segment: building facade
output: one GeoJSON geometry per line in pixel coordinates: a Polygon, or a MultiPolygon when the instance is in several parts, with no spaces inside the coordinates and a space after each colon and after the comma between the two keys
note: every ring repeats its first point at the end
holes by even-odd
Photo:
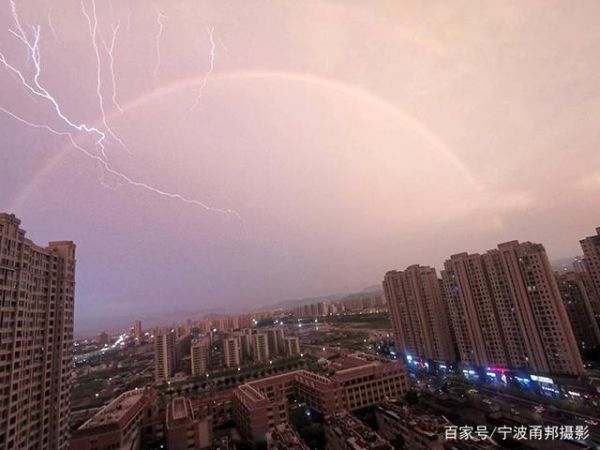
{"type": "Polygon", "coordinates": [[[135,320],[134,325],[134,332],[135,344],[140,346],[143,342],[143,335],[142,324],[140,320],[135,320]]]}
{"type": "Polygon", "coordinates": [[[240,360],[241,352],[238,337],[231,337],[223,340],[224,365],[229,368],[238,367],[240,366],[240,360]]]}
{"type": "Polygon", "coordinates": [[[71,372],[73,359],[73,319],[75,276],[75,245],[68,241],[50,242],[47,247],[40,247],[25,237],[25,231],[20,228],[20,220],[13,215],[1,213],[0,218],[0,449],[68,449],[70,402],[71,372]]]}
{"type": "Polygon", "coordinates": [[[495,366],[518,368],[545,373],[576,375],[583,373],[583,364],[561,295],[559,287],[542,244],[512,241],[503,244],[483,255],[469,255],[465,253],[453,256],[445,264],[442,279],[460,359],[463,364],[482,367],[495,366]]]}
{"type": "Polygon", "coordinates": [[[157,400],[156,392],[150,388],[138,389],[125,392],[102,408],[74,432],[70,444],[70,450],[107,450],[124,449],[133,450],[140,449],[142,445],[143,429],[146,423],[152,421],[154,417],[158,415],[157,400]]]}
{"type": "Polygon", "coordinates": [[[335,371],[329,378],[304,370],[300,370],[257,380],[238,386],[234,392],[233,412],[238,429],[244,438],[250,440],[263,440],[267,432],[280,424],[287,423],[289,402],[295,400],[305,403],[309,407],[324,415],[330,415],[343,409],[353,411],[375,405],[387,398],[401,396],[407,391],[408,385],[406,370],[402,363],[365,355],[354,354],[344,358],[330,368],[335,371]]]}
{"type": "Polygon", "coordinates": [[[270,351],[268,343],[268,338],[266,333],[257,333],[252,335],[252,353],[254,361],[259,362],[264,362],[269,360],[270,355],[270,351]]]}
{"type": "MultiPolygon", "coordinates": [[[[327,442],[327,450],[393,450],[394,448],[389,441],[383,438],[369,427],[357,418],[345,411],[342,411],[325,418],[325,434],[327,442]]],[[[405,447],[412,449],[413,447],[405,447]]]]}
{"type": "Polygon", "coordinates": [[[295,336],[287,336],[289,337],[285,337],[284,342],[285,346],[285,352],[286,356],[293,356],[300,355],[301,351],[300,350],[299,338],[295,336]]]}
{"type": "Polygon", "coordinates": [[[600,329],[594,313],[589,293],[585,285],[585,277],[584,273],[568,272],[558,276],[558,281],[561,294],[578,346],[582,351],[600,346],[600,329]]]}
{"type": "Polygon", "coordinates": [[[287,424],[279,424],[271,432],[267,433],[267,450],[310,450],[310,449],[293,429],[287,424]]]}
{"type": "Polygon", "coordinates": [[[200,418],[196,417],[191,401],[184,397],[180,396],[172,399],[167,406],[166,417],[166,426],[167,448],[170,450],[198,450],[212,447],[213,432],[212,417],[208,416],[200,418]]]}
{"type": "Polygon", "coordinates": [[[191,369],[193,376],[200,376],[206,374],[210,369],[210,342],[208,338],[203,338],[191,345],[191,369]]]}
{"type": "Polygon", "coordinates": [[[445,429],[452,424],[443,416],[419,414],[415,414],[408,405],[396,400],[387,400],[376,406],[375,411],[375,415],[378,427],[378,433],[383,437],[393,442],[398,440],[402,442],[405,448],[413,450],[444,450],[444,445],[447,441],[445,437],[445,429]]]}
{"type": "Polygon", "coordinates": [[[430,267],[414,265],[409,267],[404,271],[391,271],[386,274],[383,282],[383,286],[387,302],[390,308],[397,348],[404,353],[441,361],[454,361],[454,352],[446,310],[435,269],[430,267]]]}
{"type": "Polygon", "coordinates": [[[155,382],[160,383],[166,382],[173,377],[176,369],[177,358],[176,351],[176,336],[174,330],[167,328],[162,328],[157,330],[154,337],[154,352],[155,374],[155,382]]]}
{"type": "Polygon", "coordinates": [[[584,256],[583,264],[584,268],[584,272],[587,276],[585,280],[589,298],[597,323],[600,324],[600,226],[596,230],[596,235],[587,237],[581,240],[580,243],[584,256]]]}

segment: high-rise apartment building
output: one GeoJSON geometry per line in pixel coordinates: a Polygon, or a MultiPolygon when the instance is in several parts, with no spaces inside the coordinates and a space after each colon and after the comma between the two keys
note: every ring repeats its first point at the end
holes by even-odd
{"type": "Polygon", "coordinates": [[[454,355],[447,315],[435,269],[431,267],[415,265],[409,267],[404,271],[391,271],[386,274],[383,283],[384,290],[391,312],[397,347],[402,352],[436,360],[447,361],[454,361],[454,355]]]}
{"type": "Polygon", "coordinates": [[[105,346],[109,344],[109,335],[104,331],[103,331],[99,333],[96,339],[97,343],[101,346],[105,346]]]}
{"type": "Polygon", "coordinates": [[[75,245],[68,241],[50,242],[47,247],[40,247],[25,237],[25,231],[20,228],[20,220],[13,215],[1,213],[0,218],[0,449],[68,449],[71,375],[73,356],[73,321],[75,270],[75,245]]]}
{"type": "Polygon", "coordinates": [[[266,333],[258,333],[252,335],[252,347],[253,359],[258,362],[265,361],[269,359],[270,353],[268,343],[268,338],[266,333]]]}
{"type": "Polygon", "coordinates": [[[134,333],[135,343],[136,345],[140,345],[143,341],[143,336],[142,325],[140,320],[135,320],[134,325],[134,333]]]}
{"type": "Polygon", "coordinates": [[[509,365],[507,359],[499,316],[489,277],[487,273],[484,256],[477,254],[469,255],[465,252],[453,256],[445,262],[442,277],[446,293],[446,300],[450,306],[449,310],[462,363],[469,365],[505,367],[509,365]]]}
{"type": "Polygon", "coordinates": [[[583,372],[583,365],[562,299],[558,285],[542,244],[511,242],[498,245],[498,250],[490,250],[484,255],[458,254],[446,261],[442,277],[454,333],[462,364],[471,364],[483,367],[498,365],[514,368],[523,368],[546,373],[569,374],[579,374],[583,372]]]}
{"type": "Polygon", "coordinates": [[[238,335],[240,343],[241,356],[245,359],[250,359],[252,356],[252,329],[248,328],[244,328],[246,329],[241,330],[238,335]]]}
{"type": "Polygon", "coordinates": [[[210,342],[208,338],[203,338],[195,342],[191,347],[191,370],[193,376],[198,376],[206,374],[210,368],[210,342]]]}
{"type": "Polygon", "coordinates": [[[589,236],[579,241],[584,254],[584,266],[587,276],[585,280],[589,298],[597,323],[600,324],[600,227],[597,227],[595,236],[589,236]]]}
{"type": "Polygon", "coordinates": [[[282,354],[285,350],[284,345],[284,330],[280,328],[272,328],[266,330],[268,341],[269,352],[271,356],[282,354]]]}
{"type": "Polygon", "coordinates": [[[223,344],[224,364],[227,367],[240,367],[240,350],[239,341],[237,337],[231,337],[223,340],[223,344]]]}
{"type": "Polygon", "coordinates": [[[290,337],[285,337],[284,341],[285,343],[285,354],[286,356],[290,356],[299,355],[300,351],[299,338],[295,336],[288,336],[290,337]]]}
{"type": "Polygon", "coordinates": [[[600,346],[600,329],[593,312],[590,297],[586,288],[584,278],[586,274],[574,272],[567,272],[559,276],[558,281],[563,301],[578,345],[580,350],[584,350],[600,346]]]}
{"type": "Polygon", "coordinates": [[[177,358],[176,351],[176,336],[174,330],[167,328],[161,328],[155,332],[154,351],[155,373],[155,382],[160,383],[165,382],[172,378],[176,369],[176,362],[177,358]]]}

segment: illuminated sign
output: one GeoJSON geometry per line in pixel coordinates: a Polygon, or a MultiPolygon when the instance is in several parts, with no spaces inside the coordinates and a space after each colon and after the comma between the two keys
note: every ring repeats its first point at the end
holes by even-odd
{"type": "Polygon", "coordinates": [[[531,380],[536,381],[540,383],[554,384],[553,380],[550,378],[542,376],[532,375],[530,376],[531,380]]]}

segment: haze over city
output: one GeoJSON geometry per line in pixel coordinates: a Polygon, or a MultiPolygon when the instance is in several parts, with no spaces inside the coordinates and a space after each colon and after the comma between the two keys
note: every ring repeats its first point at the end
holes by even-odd
{"type": "MultiPolygon", "coordinates": [[[[16,214],[34,242],[67,239],[77,243],[75,330],[93,334],[117,321],[207,311],[241,311],[288,299],[357,291],[381,282],[384,272],[416,263],[439,267],[447,256],[460,251],[480,252],[511,239],[542,241],[551,259],[581,254],[577,241],[598,226],[600,183],[600,136],[596,120],[599,104],[600,4],[596,2],[375,2],[317,1],[308,8],[293,2],[97,2],[95,17],[90,2],[69,1],[17,4],[17,15],[29,39],[32,25],[40,24],[41,83],[74,122],[97,127],[107,133],[105,154],[112,168],[145,186],[131,184],[75,148],[67,137],[27,125],[23,120],[73,134],[77,144],[99,156],[94,133],[74,131],[58,116],[51,102],[30,92],[13,72],[0,64],[0,134],[3,138],[0,171],[0,210],[16,214]],[[114,36],[113,73],[107,48],[114,36]],[[107,124],[103,123],[97,92],[101,93],[107,124]],[[97,38],[90,32],[97,18],[97,38]],[[93,43],[99,47],[99,70],[93,43]]],[[[5,60],[30,76],[34,69],[8,3],[0,8],[0,50],[5,60]]]]}

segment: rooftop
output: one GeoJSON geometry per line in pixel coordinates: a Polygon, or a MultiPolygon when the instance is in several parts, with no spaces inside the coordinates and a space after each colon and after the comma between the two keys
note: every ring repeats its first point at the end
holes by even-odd
{"type": "Polygon", "coordinates": [[[143,406],[143,399],[147,392],[145,389],[138,389],[126,392],[125,392],[100,410],[80,427],[81,430],[111,424],[117,424],[122,425],[122,422],[126,415],[143,406]]]}
{"type": "Polygon", "coordinates": [[[326,418],[326,426],[341,439],[348,443],[350,447],[356,450],[392,450],[393,448],[389,442],[381,437],[370,428],[358,419],[346,412],[341,412],[326,418]]]}
{"type": "Polygon", "coordinates": [[[406,404],[402,402],[392,400],[388,400],[378,405],[377,409],[387,415],[409,426],[413,431],[431,438],[436,435],[445,433],[445,429],[450,423],[444,416],[436,416],[425,414],[418,414],[406,404]]]}
{"type": "Polygon", "coordinates": [[[287,424],[279,424],[267,436],[268,447],[272,450],[309,450],[309,448],[295,431],[287,424]]]}

